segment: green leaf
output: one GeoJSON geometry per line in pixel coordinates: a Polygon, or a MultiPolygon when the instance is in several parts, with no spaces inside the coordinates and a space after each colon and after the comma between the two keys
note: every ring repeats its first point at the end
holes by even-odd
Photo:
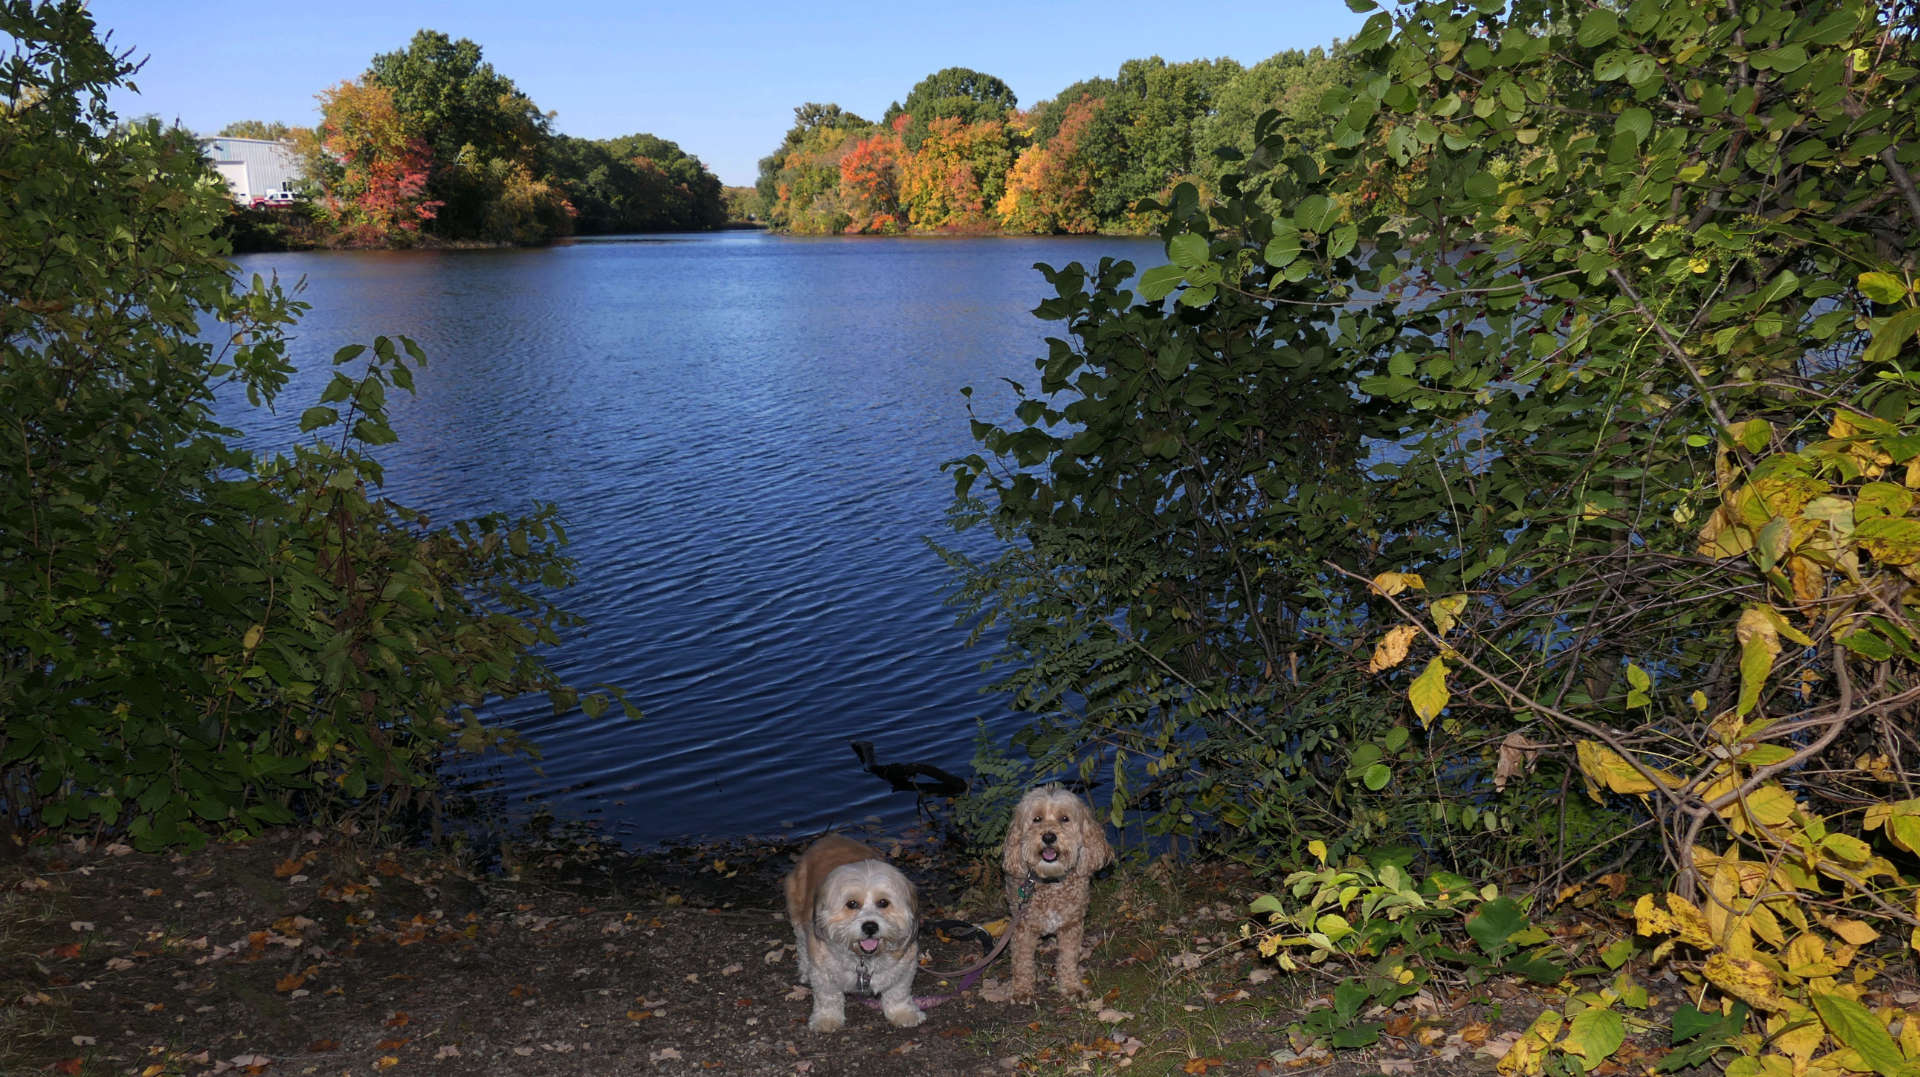
{"type": "Polygon", "coordinates": [[[1911,1077],[1915,1067],[1906,1060],[1883,1023],[1858,1002],[1840,995],[1811,991],[1810,995],[1814,1008],[1836,1041],[1853,1050],[1881,1077],[1911,1077]]]}
{"type": "Polygon", "coordinates": [[[1592,48],[1603,44],[1618,35],[1619,25],[1618,15],[1613,11],[1605,8],[1594,8],[1582,19],[1576,35],[1576,40],[1581,47],[1592,48]]]}
{"type": "Polygon", "coordinates": [[[1213,301],[1217,293],[1217,287],[1211,283],[1196,287],[1191,287],[1180,294],[1178,301],[1181,305],[1191,307],[1198,307],[1203,306],[1213,301]]]}
{"type": "Polygon", "coordinates": [[[1510,937],[1528,926],[1530,921],[1515,900],[1503,896],[1483,903],[1467,918],[1465,926],[1470,935],[1488,955],[1497,956],[1507,948],[1510,937]]]}
{"type": "Polygon", "coordinates": [[[1292,216],[1293,221],[1302,230],[1324,234],[1337,221],[1340,214],[1340,206],[1327,196],[1315,194],[1305,199],[1296,208],[1292,216]]]}
{"type": "Polygon", "coordinates": [[[1589,1068],[1609,1057],[1624,1043],[1626,1035],[1625,1023],[1621,1015],[1611,1010],[1595,1006],[1591,1006],[1574,1017],[1562,1045],[1565,1050],[1582,1056],[1589,1068]]]}
{"type": "Polygon", "coordinates": [[[1143,298],[1149,301],[1158,301],[1163,299],[1185,280],[1185,271],[1175,265],[1166,265],[1149,269],[1143,272],[1139,279],[1139,288],[1143,298]]]}
{"type": "Polygon", "coordinates": [[[1168,242],[1168,254],[1173,263],[1186,269],[1190,269],[1206,264],[1209,260],[1209,243],[1205,237],[1192,233],[1182,233],[1168,242]]]}
{"type": "Polygon", "coordinates": [[[1908,293],[1907,285],[1901,277],[1891,273],[1880,271],[1870,271],[1859,274],[1856,281],[1859,291],[1869,299],[1875,302],[1885,304],[1894,304],[1904,299],[1908,293]]]}
{"type": "Polygon", "coordinates": [[[1294,261],[1300,254],[1302,248],[1299,229],[1289,223],[1276,222],[1273,237],[1264,248],[1263,255],[1264,261],[1273,268],[1282,268],[1294,261]]]}
{"type": "Polygon", "coordinates": [[[302,412],[299,422],[299,430],[304,433],[338,422],[339,414],[333,407],[315,406],[306,409],[302,412]]]}
{"type": "Polygon", "coordinates": [[[1644,142],[1652,128],[1652,115],[1648,109],[1636,106],[1625,109],[1616,120],[1615,128],[1616,132],[1624,132],[1630,135],[1635,144],[1644,142]]]}
{"type": "Polygon", "coordinates": [[[1920,521],[1908,518],[1881,517],[1858,522],[1852,536],[1860,547],[1881,564],[1894,566],[1912,564],[1920,560],[1920,521]]]}
{"type": "Polygon", "coordinates": [[[1378,791],[1388,784],[1391,779],[1391,770],[1385,763],[1374,763],[1365,770],[1363,777],[1363,783],[1369,791],[1378,791]]]}
{"type": "Polygon", "coordinates": [[[1910,338],[1920,332],[1920,307],[1906,309],[1886,318],[1876,320],[1871,343],[1862,356],[1862,361],[1871,364],[1885,363],[1891,360],[1903,350],[1910,338]]]}

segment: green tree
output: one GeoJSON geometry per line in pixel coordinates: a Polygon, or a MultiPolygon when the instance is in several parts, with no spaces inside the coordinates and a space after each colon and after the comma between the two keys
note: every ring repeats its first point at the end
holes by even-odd
{"type": "Polygon", "coordinates": [[[518,165],[534,181],[544,181],[549,172],[546,153],[551,138],[550,119],[508,78],[483,59],[481,47],[467,38],[451,39],[443,32],[421,29],[404,49],[374,56],[369,69],[370,79],[389,90],[410,134],[426,141],[433,163],[427,194],[443,206],[432,228],[451,238],[538,239],[546,236],[501,235],[488,227],[490,204],[498,201],[518,165]]]}
{"type": "Polygon", "coordinates": [[[285,140],[290,137],[292,130],[288,125],[276,121],[245,120],[227,124],[217,133],[222,137],[244,138],[277,141],[285,140]]]}
{"type": "Polygon", "coordinates": [[[932,120],[956,119],[965,124],[1005,121],[1018,104],[1017,97],[1005,83],[996,77],[965,67],[950,67],[926,76],[910,90],[905,100],[891,105],[881,121],[889,127],[897,116],[907,114],[913,119],[900,133],[908,149],[916,152],[930,133],[932,120]]]}
{"type": "Polygon", "coordinates": [[[521,520],[497,515],[440,526],[380,495],[381,469],[369,450],[394,439],[383,408],[388,389],[409,387],[418,349],[383,338],[336,354],[337,374],[300,424],[316,438],[270,460],[247,455],[213,416],[213,398],[268,404],[289,376],[285,334],[303,308],[268,281],[237,282],[214,233],[229,204],[189,136],[149,123],[118,129],[104,99],[133,69],[101,44],[83,4],[0,0],[0,26],[10,42],[0,80],[8,89],[0,120],[0,312],[0,787],[6,824],[78,833],[125,832],[146,848],[289,822],[295,815],[430,802],[443,751],[515,744],[474,714],[485,698],[545,690],[563,707],[576,698],[532,653],[573,622],[549,597],[570,579],[557,512],[547,505],[521,520]]]}
{"type": "Polygon", "coordinates": [[[1270,109],[1278,112],[1280,118],[1271,133],[1287,139],[1290,144],[1322,161],[1332,142],[1338,117],[1323,112],[1318,105],[1325,94],[1352,79],[1352,70],[1337,43],[1333,49],[1286,50],[1229,78],[1213,95],[1208,112],[1194,123],[1194,168],[1204,190],[1219,191],[1222,176],[1239,169],[1236,157],[1220,155],[1224,148],[1243,156],[1253,149],[1256,118],[1270,109]]]}
{"type": "Polygon", "coordinates": [[[555,172],[576,211],[575,230],[584,234],[678,230],[690,231],[717,228],[727,220],[720,181],[697,159],[685,153],[677,144],[645,133],[594,141],[561,136],[554,141],[552,157],[555,172]]]}

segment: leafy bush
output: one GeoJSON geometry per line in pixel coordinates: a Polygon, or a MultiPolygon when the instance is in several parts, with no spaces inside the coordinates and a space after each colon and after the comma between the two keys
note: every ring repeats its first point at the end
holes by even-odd
{"type": "Polygon", "coordinates": [[[1739,1001],[1774,1038],[1756,1071],[1889,1066],[1889,1024],[1799,957],[1861,943],[1819,918],[1837,916],[1920,950],[1913,716],[1919,695],[1920,389],[1912,374],[1920,325],[1914,242],[1920,231],[1920,31],[1912,4],[1859,1],[1727,6],[1648,0],[1625,5],[1488,0],[1375,14],[1348,48],[1365,73],[1321,98],[1339,148],[1321,164],[1274,134],[1274,116],[1213,205],[1184,188],[1162,210],[1168,260],[1125,287],[1126,267],[1054,271],[1062,295],[1041,310],[1067,323],[1010,423],[975,426],[984,451],[955,465],[962,492],[990,495],[992,520],[1017,546],[968,580],[978,610],[1011,618],[1012,684],[1044,719],[1034,733],[1051,757],[1131,756],[1157,772],[1178,828],[1209,820],[1247,854],[1299,865],[1303,837],[1350,849],[1405,842],[1424,865],[1481,877],[1493,869],[1546,891],[1628,861],[1670,876],[1672,893],[1642,914],[1725,1015],[1739,1001]],[[1450,822],[1493,810],[1495,840],[1450,822]],[[1701,930],[1684,910],[1720,907],[1701,930]]]}
{"type": "Polygon", "coordinates": [[[116,131],[103,97],[132,67],[101,44],[82,5],[4,2],[0,22],[14,46],[1,75],[0,175],[0,429],[0,793],[7,825],[130,833],[142,847],[201,842],[211,833],[248,831],[330,807],[383,809],[429,797],[442,750],[516,746],[512,736],[480,725],[472,709],[486,698],[544,689],[561,707],[576,698],[533,654],[572,621],[549,597],[571,578],[556,510],[546,505],[522,520],[495,515],[446,527],[379,496],[380,465],[366,450],[395,440],[384,411],[388,387],[408,388],[420,352],[406,339],[341,350],[336,365],[371,355],[363,370],[337,373],[300,427],[339,435],[264,461],[237,450],[212,411],[214,395],[269,404],[290,373],[283,336],[304,307],[268,281],[238,287],[214,237],[228,202],[189,138],[151,123],[116,131]]]}

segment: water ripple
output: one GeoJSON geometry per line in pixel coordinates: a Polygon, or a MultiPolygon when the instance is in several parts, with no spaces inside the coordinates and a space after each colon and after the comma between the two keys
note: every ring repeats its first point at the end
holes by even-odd
{"type": "Polygon", "coordinates": [[[1146,265],[1160,260],[1155,244],[1120,240],[798,240],[741,233],[640,243],[588,243],[531,251],[280,254],[240,258],[242,271],[307,277],[308,314],[293,352],[302,368],[278,416],[227,414],[257,449],[286,446],[298,414],[324,384],[333,350],[381,334],[411,334],[430,356],[414,397],[391,401],[398,442],[384,453],[391,495],[440,519],[557,501],[566,515],[579,581],[564,603],[589,619],[551,658],[575,684],[621,683],[648,714],[641,723],[554,713],[542,700],[504,702],[488,712],[542,746],[541,763],[492,760],[474,770],[512,803],[541,798],[633,842],[823,827],[873,814],[904,821],[913,805],[856,767],[846,740],[873,739],[887,755],[965,771],[977,719],[1007,727],[1005,706],[980,692],[987,680],[941,599],[951,579],[921,539],[942,533],[951,484],[939,462],[973,450],[960,386],[975,385],[974,407],[990,417],[1011,404],[1000,378],[1029,379],[1050,328],[1028,313],[1048,290],[1031,265],[1124,256],[1146,265]]]}

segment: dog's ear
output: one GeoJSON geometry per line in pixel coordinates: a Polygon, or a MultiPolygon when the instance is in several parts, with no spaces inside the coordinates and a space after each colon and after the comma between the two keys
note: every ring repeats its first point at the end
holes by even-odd
{"type": "Polygon", "coordinates": [[[1007,878],[1017,878],[1025,874],[1024,851],[1026,836],[1028,809],[1028,799],[1023,797],[1012,812],[1003,845],[1001,866],[1007,878]]]}
{"type": "Polygon", "coordinates": [[[911,933],[919,921],[920,902],[917,885],[911,880],[906,880],[906,887],[907,906],[910,919],[909,929],[911,933]]]}
{"type": "Polygon", "coordinates": [[[1106,837],[1103,823],[1084,800],[1078,806],[1083,832],[1083,850],[1087,855],[1083,857],[1088,875],[1114,862],[1114,852],[1106,837]]]}

